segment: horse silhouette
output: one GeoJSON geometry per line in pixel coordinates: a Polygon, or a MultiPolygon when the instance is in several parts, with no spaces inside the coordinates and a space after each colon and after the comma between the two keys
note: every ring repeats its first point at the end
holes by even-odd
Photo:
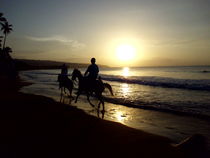
{"type": "Polygon", "coordinates": [[[71,79],[70,79],[66,76],[59,74],[58,76],[58,80],[57,80],[59,83],[59,89],[61,89],[61,99],[63,95],[63,92],[66,93],[65,88],[68,89],[70,97],[72,97],[73,83],[71,79]]]}
{"type": "Polygon", "coordinates": [[[91,83],[89,78],[88,77],[84,77],[78,69],[74,69],[72,75],[72,79],[73,81],[76,80],[77,77],[79,81],[78,86],[78,90],[75,102],[76,103],[78,98],[82,92],[85,92],[87,96],[87,99],[90,104],[90,105],[94,106],[90,101],[89,96],[93,93],[95,93],[96,98],[99,100],[98,106],[98,110],[100,108],[100,104],[102,104],[103,108],[103,112],[104,110],[104,100],[102,94],[106,87],[110,92],[112,96],[113,95],[113,91],[111,85],[107,83],[103,83],[100,77],[99,78],[99,79],[94,81],[94,83],[91,83]]]}

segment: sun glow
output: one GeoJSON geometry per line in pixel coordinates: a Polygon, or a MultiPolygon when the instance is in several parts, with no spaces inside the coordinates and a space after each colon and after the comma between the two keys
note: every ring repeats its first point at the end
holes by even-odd
{"type": "Polygon", "coordinates": [[[123,45],[119,45],[116,49],[116,55],[119,60],[124,61],[128,61],[134,59],[136,54],[136,49],[131,45],[125,44],[121,44],[123,45]]]}
{"type": "Polygon", "coordinates": [[[110,40],[107,44],[106,49],[105,49],[107,54],[103,57],[108,61],[109,61],[110,65],[114,66],[127,67],[136,66],[140,64],[144,57],[143,48],[144,42],[141,41],[141,39],[136,38],[129,35],[126,35],[129,37],[125,38],[117,38],[110,40]]]}

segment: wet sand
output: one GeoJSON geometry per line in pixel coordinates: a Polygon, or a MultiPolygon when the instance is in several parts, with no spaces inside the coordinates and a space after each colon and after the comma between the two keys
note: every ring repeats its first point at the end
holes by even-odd
{"type": "MultiPolygon", "coordinates": [[[[193,135],[194,134],[201,134],[207,137],[208,145],[210,148],[210,133],[209,135],[210,127],[210,121],[202,119],[188,116],[179,115],[151,110],[146,110],[138,108],[132,108],[117,104],[114,104],[106,102],[105,105],[105,112],[103,116],[101,111],[93,108],[86,102],[86,97],[81,96],[77,104],[72,101],[71,105],[83,110],[87,113],[94,116],[108,120],[118,122],[133,128],[139,129],[148,132],[168,137],[176,143],[178,143],[184,139],[193,135]]],[[[66,97],[66,103],[68,103],[68,99],[66,97]]]]}
{"type": "Polygon", "coordinates": [[[96,117],[89,115],[75,107],[56,102],[52,99],[38,95],[24,94],[16,91],[20,86],[19,84],[15,90],[11,89],[5,84],[3,84],[0,93],[0,118],[1,126],[0,135],[1,139],[0,146],[0,156],[3,157],[79,157],[162,157],[200,157],[201,152],[191,150],[184,148],[175,147],[172,145],[173,141],[166,137],[148,133],[143,131],[128,127],[122,124],[110,121],[100,119],[96,117]],[[195,154],[199,152],[199,156],[195,154]]]}

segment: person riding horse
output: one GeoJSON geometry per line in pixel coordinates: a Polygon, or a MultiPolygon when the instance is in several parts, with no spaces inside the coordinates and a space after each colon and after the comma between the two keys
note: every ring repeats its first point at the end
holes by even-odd
{"type": "Polygon", "coordinates": [[[73,89],[73,83],[68,77],[68,69],[66,65],[67,64],[63,64],[61,68],[61,74],[58,75],[59,88],[61,89],[61,97],[63,93],[63,90],[66,94],[65,89],[66,87],[69,91],[70,97],[73,89]]]}
{"type": "Polygon", "coordinates": [[[90,86],[94,85],[96,80],[98,76],[99,70],[98,66],[95,64],[96,60],[95,58],[91,58],[91,65],[89,65],[84,75],[85,76],[86,76],[90,84],[90,86]]]}
{"type": "Polygon", "coordinates": [[[61,74],[62,80],[66,80],[68,75],[68,69],[66,65],[67,64],[63,64],[61,68],[61,74]]]}
{"type": "Polygon", "coordinates": [[[109,90],[112,96],[114,95],[112,89],[111,85],[108,83],[103,83],[103,82],[100,77],[96,80],[95,80],[93,85],[90,85],[90,83],[87,77],[84,77],[81,72],[77,69],[74,69],[72,73],[72,79],[74,82],[77,78],[78,80],[78,89],[76,98],[75,100],[75,104],[77,101],[79,96],[84,92],[86,93],[87,99],[91,106],[95,106],[90,101],[89,96],[93,93],[94,93],[96,98],[99,100],[98,107],[99,109],[101,103],[104,111],[104,99],[102,95],[102,94],[106,87],[109,90]]]}

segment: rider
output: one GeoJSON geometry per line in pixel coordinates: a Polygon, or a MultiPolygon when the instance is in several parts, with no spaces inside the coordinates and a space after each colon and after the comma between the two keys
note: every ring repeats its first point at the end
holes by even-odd
{"type": "Polygon", "coordinates": [[[63,79],[66,79],[68,75],[68,69],[66,65],[67,64],[63,64],[61,68],[61,75],[63,79]]]}
{"type": "Polygon", "coordinates": [[[86,77],[90,80],[90,84],[94,84],[96,79],[97,79],[99,71],[99,69],[97,65],[95,64],[96,60],[95,58],[91,58],[91,65],[89,65],[84,75],[84,76],[88,76],[86,77]]]}

